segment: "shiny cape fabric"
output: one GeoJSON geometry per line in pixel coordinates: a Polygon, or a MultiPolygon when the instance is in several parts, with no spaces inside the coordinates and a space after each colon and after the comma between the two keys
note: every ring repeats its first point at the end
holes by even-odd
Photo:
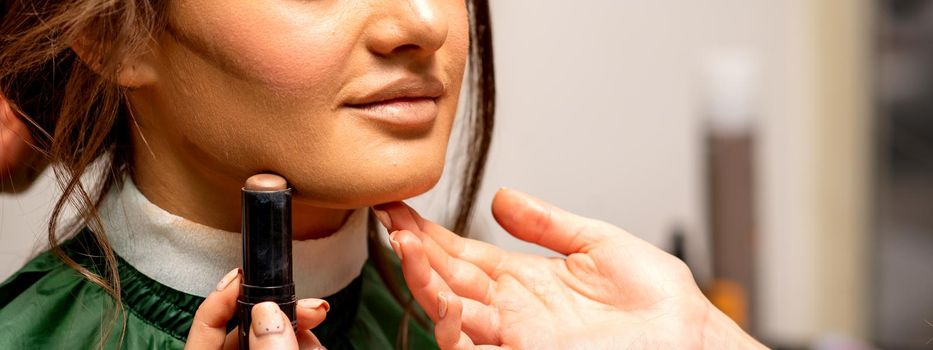
{"type": "MultiPolygon", "coordinates": [[[[100,349],[102,339],[104,349],[182,349],[195,311],[204,299],[172,289],[149,278],[118,257],[123,310],[115,312],[114,299],[101,287],[91,282],[52,253],[47,251],[40,254],[0,285],[0,349],[100,349]],[[110,335],[104,338],[104,330],[109,330],[110,335]]],[[[344,289],[326,298],[331,305],[327,320],[313,331],[328,349],[394,349],[402,318],[409,320],[407,337],[410,349],[437,349],[431,331],[421,327],[409,317],[403,317],[403,308],[393,297],[378,274],[374,261],[369,259],[360,276],[344,289]]],[[[92,271],[98,272],[104,267],[100,252],[89,231],[85,230],[62,245],[65,254],[92,271]]],[[[398,259],[388,252],[395,276],[401,276],[398,259]]],[[[234,320],[228,326],[228,330],[233,328],[234,320]]]]}

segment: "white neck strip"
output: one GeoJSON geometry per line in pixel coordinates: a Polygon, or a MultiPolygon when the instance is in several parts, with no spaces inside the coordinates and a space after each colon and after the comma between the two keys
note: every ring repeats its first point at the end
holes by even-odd
{"type": "MultiPolygon", "coordinates": [[[[116,188],[108,194],[100,210],[102,221],[111,245],[117,254],[142,273],[160,283],[177,290],[190,294],[205,297],[213,290],[217,282],[230,270],[241,265],[241,233],[220,230],[196,223],[170,213],[156,206],[142,195],[131,180],[127,179],[122,189],[116,188]]],[[[360,209],[352,213],[342,228],[330,236],[315,240],[293,241],[293,264],[296,293],[298,298],[321,297],[332,295],[346,286],[360,274],[367,257],[366,232],[366,209],[360,209]]]]}

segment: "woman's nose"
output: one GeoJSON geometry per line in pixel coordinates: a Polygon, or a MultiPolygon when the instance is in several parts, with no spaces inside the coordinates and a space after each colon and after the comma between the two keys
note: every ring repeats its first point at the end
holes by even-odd
{"type": "Polygon", "coordinates": [[[409,54],[419,58],[428,57],[432,55],[443,46],[447,39],[448,31],[448,20],[445,16],[439,3],[444,0],[380,0],[376,6],[374,17],[366,31],[368,49],[377,55],[385,57],[400,54],[409,54]]]}

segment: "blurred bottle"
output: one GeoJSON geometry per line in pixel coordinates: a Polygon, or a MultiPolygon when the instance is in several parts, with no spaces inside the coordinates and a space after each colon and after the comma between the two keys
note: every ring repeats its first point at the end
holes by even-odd
{"type": "Polygon", "coordinates": [[[705,65],[703,113],[706,121],[705,146],[706,150],[707,212],[711,242],[713,273],[713,281],[704,288],[710,301],[745,329],[751,330],[752,320],[749,300],[754,293],[755,247],[754,243],[755,219],[754,173],[755,119],[757,115],[758,75],[758,65],[755,56],[744,51],[718,53],[710,56],[705,65]]]}

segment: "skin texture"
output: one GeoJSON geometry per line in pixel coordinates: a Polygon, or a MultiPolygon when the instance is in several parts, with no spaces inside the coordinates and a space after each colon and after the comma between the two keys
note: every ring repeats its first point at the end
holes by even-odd
{"type": "Polygon", "coordinates": [[[411,197],[432,188],[440,177],[465,67],[469,42],[467,13],[463,0],[362,1],[244,1],[170,0],[168,30],[152,42],[152,49],[129,60],[120,74],[120,83],[133,88],[129,94],[134,117],[134,180],[142,192],[155,204],[175,214],[209,226],[235,231],[240,230],[239,191],[247,177],[259,172],[271,172],[284,176],[295,191],[295,239],[324,237],[340,227],[349,210],[411,197]],[[428,95],[432,101],[397,99],[393,103],[364,110],[346,104],[364,102],[375,93],[390,91],[428,95]]]}

